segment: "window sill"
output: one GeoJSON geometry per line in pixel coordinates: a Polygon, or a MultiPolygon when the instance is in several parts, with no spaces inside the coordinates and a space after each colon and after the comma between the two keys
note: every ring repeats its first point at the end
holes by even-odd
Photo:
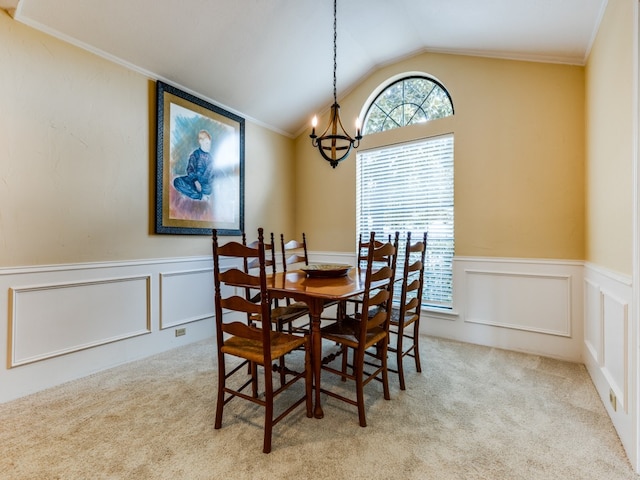
{"type": "Polygon", "coordinates": [[[447,320],[455,320],[459,317],[459,313],[452,309],[444,308],[432,307],[428,307],[422,306],[421,310],[424,316],[427,316],[433,318],[437,318],[447,320]]]}

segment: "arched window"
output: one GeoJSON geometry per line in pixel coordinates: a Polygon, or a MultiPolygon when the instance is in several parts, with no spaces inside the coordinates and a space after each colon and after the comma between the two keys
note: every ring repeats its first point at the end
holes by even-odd
{"type": "MultiPolygon", "coordinates": [[[[450,309],[454,305],[452,296],[454,243],[454,137],[449,125],[447,131],[437,132],[427,138],[422,137],[403,143],[392,143],[367,150],[358,151],[356,162],[356,215],[357,219],[356,234],[367,238],[369,232],[374,231],[384,238],[398,230],[403,237],[410,231],[413,239],[420,239],[424,231],[428,232],[423,298],[423,305],[450,309]]],[[[453,115],[453,105],[450,97],[443,85],[432,79],[412,75],[394,82],[377,95],[369,106],[365,118],[364,134],[392,129],[453,115]]],[[[402,241],[400,255],[405,255],[402,241]]]]}
{"type": "Polygon", "coordinates": [[[365,116],[363,134],[369,134],[429,121],[435,119],[454,115],[453,103],[449,94],[442,84],[435,80],[424,76],[410,76],[401,79],[387,86],[371,103],[365,116]]]}

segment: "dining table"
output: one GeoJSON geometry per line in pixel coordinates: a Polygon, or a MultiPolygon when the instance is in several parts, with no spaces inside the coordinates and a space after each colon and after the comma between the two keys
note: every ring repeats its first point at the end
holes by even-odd
{"type": "MultiPolygon", "coordinates": [[[[315,397],[314,404],[314,418],[320,418],[324,416],[320,398],[322,354],[321,320],[325,305],[343,301],[363,293],[365,289],[366,268],[346,266],[340,275],[330,275],[328,269],[319,268],[317,273],[313,269],[279,272],[269,276],[267,283],[268,290],[272,298],[288,298],[305,303],[308,307],[311,323],[310,333],[312,346],[311,356],[315,397]]],[[[371,283],[372,288],[375,288],[375,283],[371,283]]]]}

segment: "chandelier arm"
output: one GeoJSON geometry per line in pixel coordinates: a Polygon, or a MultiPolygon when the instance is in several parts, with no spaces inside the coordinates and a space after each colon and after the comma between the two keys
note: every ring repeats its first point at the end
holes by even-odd
{"type": "Polygon", "coordinates": [[[346,132],[343,126],[340,118],[339,113],[340,106],[335,102],[331,109],[331,117],[329,122],[326,128],[323,132],[318,138],[322,139],[333,136],[339,138],[343,137],[346,139],[353,140],[346,132]],[[338,135],[338,126],[342,131],[343,135],[341,136],[338,135]],[[335,132],[334,129],[334,124],[335,126],[335,132]]]}
{"type": "MultiPolygon", "coordinates": [[[[326,138],[330,136],[331,135],[329,132],[332,128],[334,124],[336,118],[332,115],[330,120],[326,128],[322,133],[322,134],[318,136],[318,140],[321,140],[326,138]]],[[[332,113],[333,111],[333,106],[332,108],[332,113]]]]}
{"type": "Polygon", "coordinates": [[[339,113],[336,115],[336,119],[339,126],[343,133],[344,137],[345,137],[352,143],[356,140],[348,134],[345,129],[340,118],[339,113]]]}

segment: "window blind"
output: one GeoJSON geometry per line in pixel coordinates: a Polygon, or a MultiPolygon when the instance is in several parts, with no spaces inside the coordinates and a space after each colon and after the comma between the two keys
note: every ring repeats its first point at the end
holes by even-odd
{"type": "Polygon", "coordinates": [[[404,242],[407,232],[411,232],[413,242],[421,240],[424,230],[428,232],[423,298],[423,304],[450,308],[452,304],[452,278],[454,247],[454,178],[453,168],[454,154],[454,135],[444,135],[409,143],[394,145],[372,150],[357,152],[357,234],[366,238],[372,230],[385,239],[399,230],[401,237],[398,268],[404,255],[404,242]]]}

